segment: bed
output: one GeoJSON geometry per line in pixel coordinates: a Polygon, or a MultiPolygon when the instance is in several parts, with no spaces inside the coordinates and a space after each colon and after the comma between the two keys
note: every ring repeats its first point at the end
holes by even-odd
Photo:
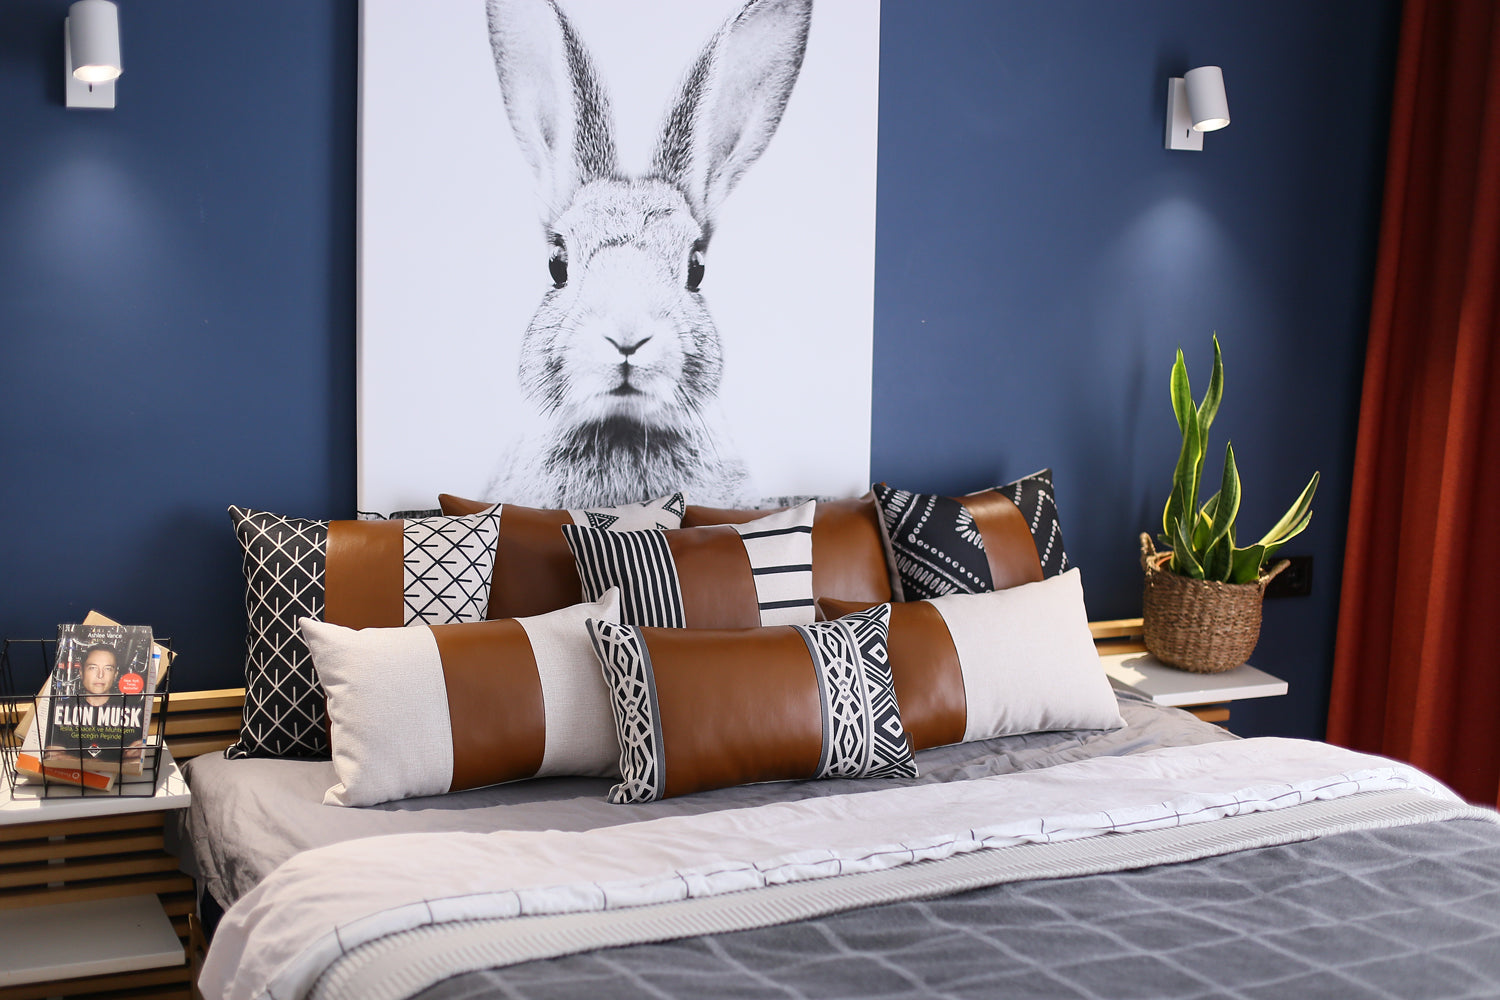
{"type": "MultiPolygon", "coordinates": [[[[874,903],[837,891],[832,899],[782,901],[741,928],[698,934],[692,914],[680,928],[647,926],[633,905],[616,911],[579,910],[570,916],[626,914],[622,927],[588,929],[611,947],[589,947],[569,929],[539,929],[548,958],[516,960],[539,947],[531,941],[498,957],[473,942],[503,920],[459,919],[454,940],[440,942],[426,918],[333,955],[295,988],[246,979],[239,969],[201,983],[206,996],[564,997],[910,996],[1165,997],[1297,995],[1350,997],[1493,996],[1500,990],[1500,830],[1493,813],[1464,806],[1415,774],[1397,771],[1382,776],[1358,775],[1371,789],[1327,801],[1302,788],[1305,805],[1254,813],[1248,803],[1212,823],[1160,827],[1161,817],[1135,822],[1144,831],[1067,840],[1068,832],[1009,834],[1015,843],[983,853],[1020,855],[1048,844],[1099,844],[1099,850],[1064,858],[1022,857],[1014,870],[946,872],[939,857],[910,866],[931,881],[877,889],[874,903]]],[[[306,877],[287,861],[326,871],[350,864],[358,881],[367,879],[377,862],[351,850],[360,841],[394,848],[507,829],[534,836],[589,831],[608,844],[608,833],[658,821],[755,810],[814,799],[858,803],[894,790],[855,780],[777,783],[714,791],[642,805],[613,806],[603,801],[606,779],[554,778],[347,811],[321,805],[333,771],[329,761],[229,760],[212,753],[186,766],[195,794],[187,834],[203,891],[234,916],[214,942],[245,962],[236,905],[280,870],[282,903],[265,891],[250,902],[274,914],[278,906],[306,907],[306,877]]],[[[1163,749],[1244,744],[1217,727],[1120,689],[1124,730],[1040,733],[928,750],[918,756],[922,777],[894,783],[903,788],[1056,773],[1059,766],[1159,758],[1163,749]]],[[[540,924],[570,919],[563,913],[525,918],[540,924]]],[[[907,867],[872,869],[875,880],[907,867]]],[[[856,882],[859,875],[811,881],[856,882]]]]}
{"type": "MultiPolygon", "coordinates": [[[[204,996],[236,998],[731,997],[1483,997],[1500,995],[1500,820],[1407,765],[1304,740],[1242,738],[1106,682],[1054,521],[1024,515],[987,543],[1027,555],[1022,580],[998,582],[1008,568],[991,558],[984,593],[892,602],[884,554],[873,555],[885,593],[856,593],[827,569],[832,551],[810,505],[729,527],[653,528],[612,538],[564,527],[569,542],[592,546],[564,588],[595,603],[518,619],[463,625],[348,628],[304,616],[299,627],[317,663],[333,731],[332,761],[203,754],[186,767],[195,796],[181,839],[210,909],[222,909],[198,982],[204,996]],[[525,699],[513,684],[498,702],[453,666],[459,634],[492,643],[530,642],[543,688],[562,634],[603,670],[618,734],[607,769],[577,740],[512,771],[514,745],[459,751],[473,728],[524,729],[525,699]],[[873,679],[857,720],[866,738],[888,725],[908,759],[886,762],[878,739],[858,743],[865,770],[839,756],[848,730],[819,650],[840,636],[873,679]],[[680,607],[658,609],[626,579],[591,579],[636,534],[656,539],[680,607]],[[702,593],[741,594],[751,617],[805,611],[813,592],[843,589],[814,624],[737,627],[706,621],[702,593]],[[766,758],[809,726],[823,749],[816,780],[782,780],[766,758]],[[784,713],[780,657],[792,646],[816,707],[810,722],[784,713]],[[931,663],[947,658],[962,678],[956,723],[931,663]],[[681,748],[691,743],[723,755],[711,773],[681,748]],[[804,547],[800,555],[755,550],[772,534],[804,547]],[[661,626],[610,623],[656,613],[677,615],[661,626]],[[806,599],[786,600],[787,579],[800,573],[806,599]],[[937,620],[944,646],[913,638],[937,620]],[[706,560],[704,546],[728,546],[739,555],[706,560]],[[691,579],[711,564],[713,587],[691,579]],[[685,721],[674,697],[704,718],[685,721]],[[1010,666],[986,675],[988,654],[1010,666]],[[729,561],[746,579],[725,582],[729,561]]],[[[575,708],[593,696],[577,689],[553,702],[575,708]]],[[[518,598],[535,597],[536,560],[518,598]]],[[[546,717],[548,734],[578,722],[546,717]]]]}

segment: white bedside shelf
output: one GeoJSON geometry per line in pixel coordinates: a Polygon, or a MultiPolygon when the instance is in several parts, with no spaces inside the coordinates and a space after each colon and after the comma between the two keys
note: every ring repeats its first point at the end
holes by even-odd
{"type": "Polygon", "coordinates": [[[1240,700],[1284,695],[1289,691],[1287,682],[1248,664],[1224,672],[1208,674],[1190,672],[1163,664],[1149,653],[1132,652],[1102,655],[1101,660],[1106,674],[1114,680],[1150,698],[1158,704],[1177,707],[1217,704],[1240,700]]]}
{"type": "Polygon", "coordinates": [[[154,794],[122,795],[55,784],[44,797],[40,786],[17,782],[15,789],[0,775],[0,874],[11,887],[0,901],[0,986],[80,980],[107,990],[116,989],[109,977],[181,966],[184,985],[187,975],[183,943],[158,893],[182,893],[192,886],[177,870],[176,860],[163,850],[163,818],[167,811],[187,808],[192,800],[184,778],[169,752],[163,748],[154,794]]]}
{"type": "Polygon", "coordinates": [[[0,826],[160,811],[187,808],[191,800],[187,784],[169,751],[163,746],[161,753],[161,765],[153,794],[118,794],[58,784],[52,785],[44,797],[42,786],[18,782],[13,790],[0,775],[0,826]]]}

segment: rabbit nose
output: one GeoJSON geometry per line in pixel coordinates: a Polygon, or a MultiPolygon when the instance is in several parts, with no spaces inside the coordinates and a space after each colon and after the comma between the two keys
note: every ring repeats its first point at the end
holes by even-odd
{"type": "Polygon", "coordinates": [[[605,339],[614,346],[617,351],[624,357],[629,358],[635,353],[644,345],[652,339],[652,336],[643,337],[631,343],[623,343],[611,337],[606,336],[605,339]]]}

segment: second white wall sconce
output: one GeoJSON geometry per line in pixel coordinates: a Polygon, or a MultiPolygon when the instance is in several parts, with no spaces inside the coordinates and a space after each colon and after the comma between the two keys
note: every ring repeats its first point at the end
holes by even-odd
{"type": "Polygon", "coordinates": [[[1203,66],[1188,71],[1184,77],[1169,78],[1165,144],[1165,149],[1194,150],[1202,151],[1203,146],[1203,133],[1223,128],[1231,123],[1221,68],[1217,66],[1203,66]]]}

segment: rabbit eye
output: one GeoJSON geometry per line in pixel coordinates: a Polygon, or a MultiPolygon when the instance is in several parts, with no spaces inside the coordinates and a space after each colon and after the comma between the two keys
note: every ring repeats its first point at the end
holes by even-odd
{"type": "Polygon", "coordinates": [[[549,272],[553,280],[555,288],[562,288],[567,284],[568,276],[568,265],[566,247],[561,236],[554,234],[549,240],[553,248],[549,257],[548,264],[549,272]]]}
{"type": "Polygon", "coordinates": [[[688,291],[697,292],[703,280],[705,269],[705,249],[700,242],[695,244],[689,256],[688,262],[686,287],[688,291]]]}

